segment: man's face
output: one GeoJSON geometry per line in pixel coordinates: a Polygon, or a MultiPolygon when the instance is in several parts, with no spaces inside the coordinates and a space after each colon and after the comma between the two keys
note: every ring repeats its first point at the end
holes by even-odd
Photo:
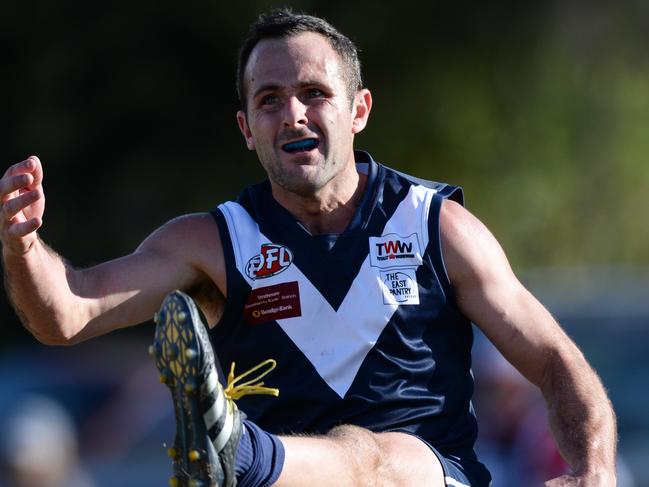
{"type": "Polygon", "coordinates": [[[244,78],[247,100],[247,113],[238,112],[237,119],[249,149],[255,150],[272,183],[278,189],[305,196],[313,195],[335,178],[347,164],[353,164],[353,136],[364,128],[371,102],[368,90],[360,90],[350,102],[340,57],[323,36],[310,32],[283,39],[264,39],[254,48],[246,66],[244,78]]]}

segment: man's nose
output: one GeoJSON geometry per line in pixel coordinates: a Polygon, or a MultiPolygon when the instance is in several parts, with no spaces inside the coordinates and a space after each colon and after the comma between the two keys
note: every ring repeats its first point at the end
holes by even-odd
{"type": "Polygon", "coordinates": [[[284,108],[284,123],[286,126],[293,127],[304,125],[308,122],[306,111],[307,107],[295,96],[291,96],[287,101],[284,108]]]}

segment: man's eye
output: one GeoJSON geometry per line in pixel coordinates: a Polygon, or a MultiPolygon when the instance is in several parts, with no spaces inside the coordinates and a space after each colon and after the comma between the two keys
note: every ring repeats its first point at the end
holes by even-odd
{"type": "Polygon", "coordinates": [[[310,98],[317,98],[322,97],[324,96],[324,92],[316,88],[312,88],[312,89],[307,90],[307,96],[310,98]]]}
{"type": "Polygon", "coordinates": [[[270,95],[266,95],[261,98],[260,103],[262,105],[272,105],[277,103],[279,99],[278,95],[268,94],[270,95]]]}

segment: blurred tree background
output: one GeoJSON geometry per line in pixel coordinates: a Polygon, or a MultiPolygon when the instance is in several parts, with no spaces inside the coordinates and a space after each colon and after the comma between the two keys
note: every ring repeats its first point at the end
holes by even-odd
{"type": "MultiPolygon", "coordinates": [[[[375,105],[369,125],[356,144],[371,151],[377,160],[425,178],[461,184],[466,190],[468,205],[498,236],[516,269],[556,266],[648,265],[649,261],[649,227],[645,219],[649,186],[649,67],[648,34],[649,3],[631,0],[613,3],[574,0],[537,2],[399,2],[303,1],[292,2],[294,8],[326,17],[359,44],[366,85],[373,90],[375,105]]],[[[5,167],[35,152],[44,161],[47,210],[42,236],[76,265],[84,266],[129,252],[153,229],[176,214],[207,209],[237,194],[240,186],[263,177],[254,155],[246,151],[233,118],[238,106],[234,88],[236,51],[250,21],[277,2],[156,1],[54,2],[3,2],[0,11],[1,78],[0,158],[5,167]]],[[[3,315],[12,316],[5,304],[3,315]]]]}
{"type": "MultiPolygon", "coordinates": [[[[86,266],[130,252],[157,226],[179,214],[210,209],[223,200],[235,197],[243,185],[264,177],[254,154],[246,150],[234,120],[238,105],[234,86],[237,49],[250,23],[261,11],[284,5],[325,17],[358,43],[366,84],[373,92],[375,103],[368,127],[357,139],[357,147],[369,150],[378,161],[423,178],[463,185],[469,209],[485,222],[501,242],[515,269],[548,285],[544,269],[558,269],[569,278],[585,269],[604,269],[599,275],[611,289],[624,280],[618,269],[639,273],[649,284],[649,200],[649,29],[649,3],[638,0],[604,1],[571,0],[478,2],[297,0],[289,2],[253,0],[236,2],[147,0],[79,1],[5,0],[0,3],[0,160],[4,167],[37,153],[44,165],[47,202],[42,238],[77,266],[86,266]]],[[[16,344],[33,343],[2,297],[0,351],[11,352],[16,344]]],[[[633,431],[645,419],[627,414],[626,431],[633,431]]],[[[546,289],[547,294],[577,294],[578,289],[546,289]]],[[[613,400],[636,404],[636,397],[625,392],[613,400]]],[[[631,286],[644,304],[647,286],[631,286]]],[[[150,326],[126,332],[150,336],[150,326]]],[[[639,330],[646,335],[646,318],[639,318],[639,330]]],[[[647,380],[638,369],[633,384],[647,380]]],[[[581,329],[590,334],[588,314],[581,329]]],[[[598,358],[601,340],[589,357],[598,358]]],[[[599,315],[609,331],[617,328],[599,315]]],[[[647,455],[638,452],[639,466],[647,455]]],[[[632,342],[637,329],[628,330],[632,342]]]]}

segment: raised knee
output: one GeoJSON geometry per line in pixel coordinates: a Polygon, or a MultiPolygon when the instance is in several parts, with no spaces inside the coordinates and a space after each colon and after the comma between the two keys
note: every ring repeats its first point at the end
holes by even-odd
{"type": "MultiPolygon", "coordinates": [[[[357,426],[349,425],[342,425],[336,427],[329,431],[327,437],[336,443],[342,448],[341,453],[345,455],[346,460],[350,463],[354,471],[358,478],[367,479],[382,470],[385,456],[380,443],[376,434],[366,429],[357,426]]],[[[373,482],[368,485],[377,485],[373,482]]]]}
{"type": "Polygon", "coordinates": [[[441,464],[431,449],[420,440],[413,436],[403,433],[389,432],[377,434],[376,439],[379,444],[379,448],[384,456],[384,471],[391,482],[385,485],[406,486],[437,485],[444,485],[443,474],[441,464]]]}
{"type": "Polygon", "coordinates": [[[352,425],[341,425],[330,430],[327,436],[331,439],[345,447],[354,451],[368,455],[379,455],[381,447],[376,434],[364,428],[352,425]]]}
{"type": "Polygon", "coordinates": [[[401,485],[396,480],[392,455],[396,453],[391,443],[384,441],[381,434],[374,433],[364,428],[350,425],[345,425],[334,428],[329,432],[328,437],[339,444],[356,481],[354,485],[366,487],[380,487],[401,485]]]}
{"type": "Polygon", "coordinates": [[[327,436],[334,439],[344,441],[348,439],[357,438],[361,438],[372,439],[374,442],[376,434],[364,428],[358,426],[345,424],[334,427],[330,430],[327,436]]]}

